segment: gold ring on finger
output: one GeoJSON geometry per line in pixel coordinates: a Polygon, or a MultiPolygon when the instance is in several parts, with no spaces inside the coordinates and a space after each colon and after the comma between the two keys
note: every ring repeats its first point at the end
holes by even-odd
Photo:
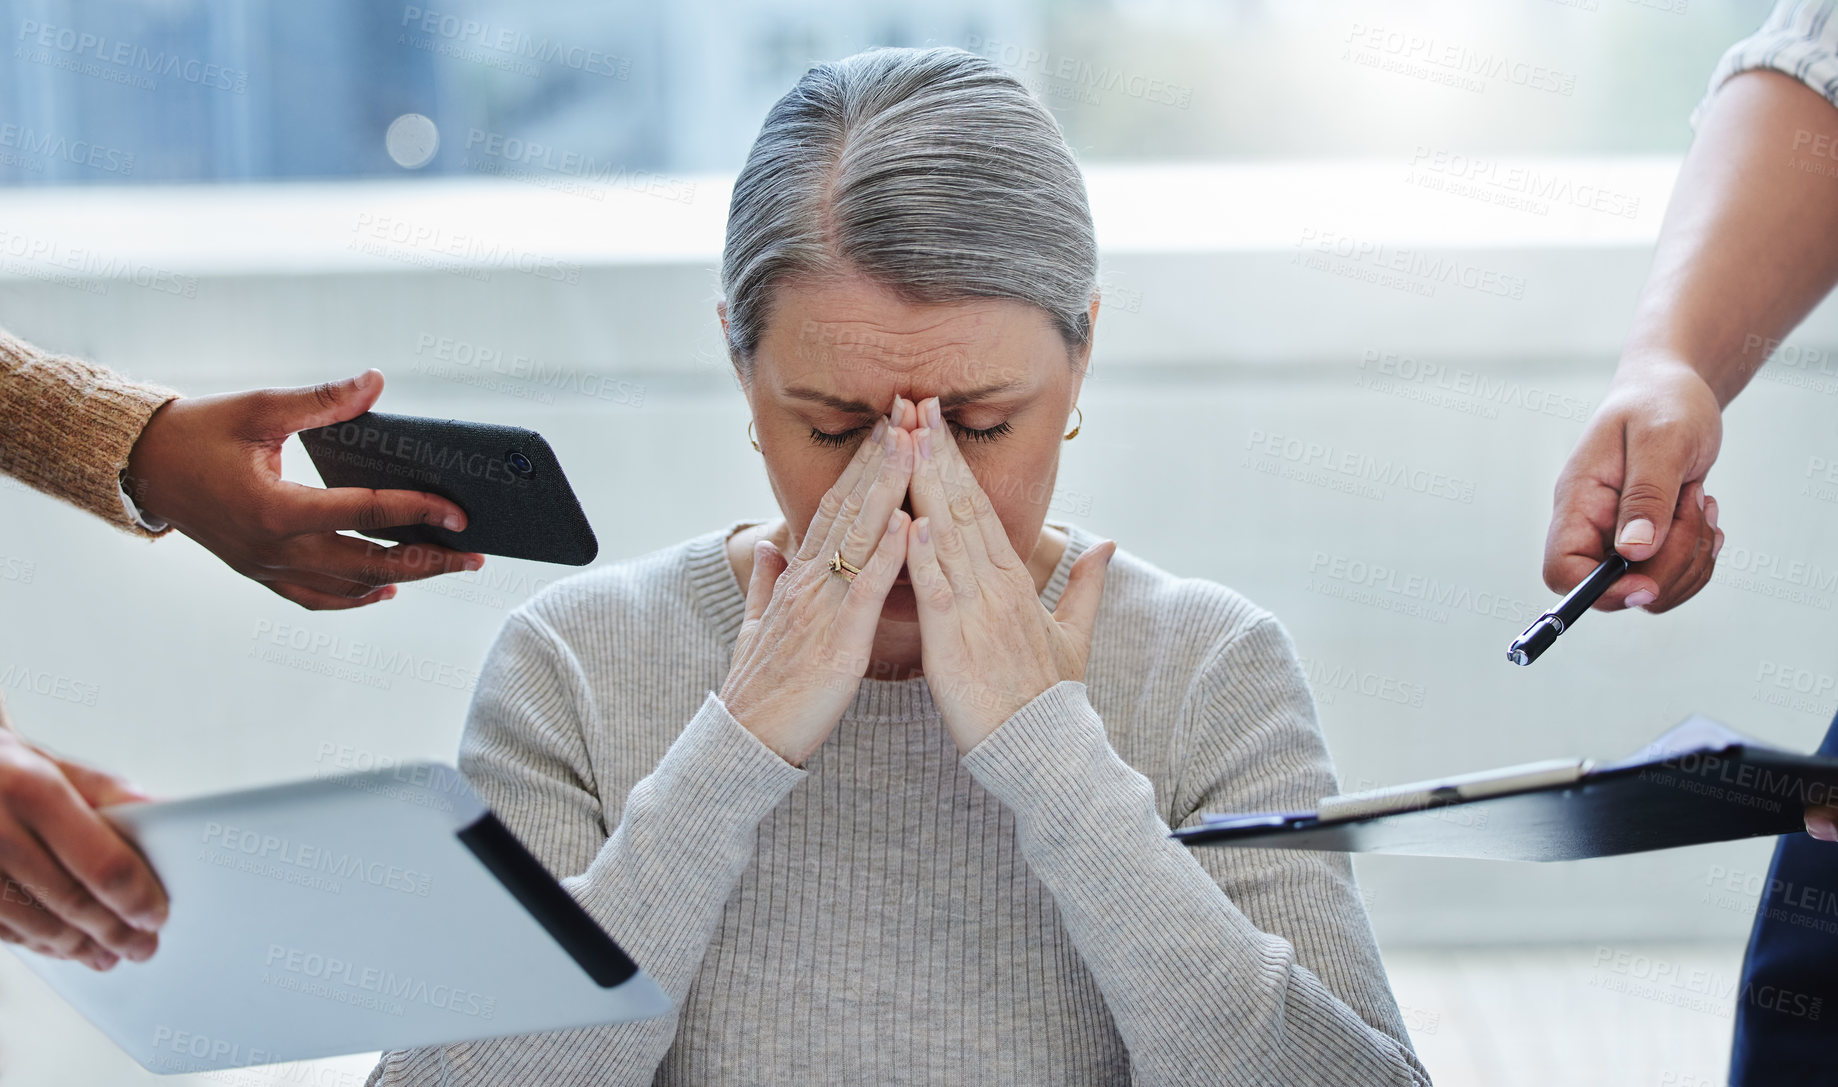
{"type": "Polygon", "coordinates": [[[827,563],[828,570],[841,574],[850,581],[854,580],[855,576],[861,572],[860,568],[843,559],[838,548],[827,563]]]}

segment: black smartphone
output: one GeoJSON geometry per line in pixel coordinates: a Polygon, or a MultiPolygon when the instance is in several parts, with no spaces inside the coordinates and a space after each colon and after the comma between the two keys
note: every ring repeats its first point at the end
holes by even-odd
{"type": "Polygon", "coordinates": [[[587,565],[597,556],[597,540],[549,444],[536,432],[522,428],[484,423],[369,412],[344,422],[298,433],[326,486],[416,490],[437,494],[457,504],[467,515],[467,529],[457,532],[422,524],[365,531],[364,535],[393,542],[432,543],[463,551],[571,565],[587,565]]]}

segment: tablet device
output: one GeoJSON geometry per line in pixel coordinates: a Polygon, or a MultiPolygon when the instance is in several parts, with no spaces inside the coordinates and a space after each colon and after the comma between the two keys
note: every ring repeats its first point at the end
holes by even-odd
{"type": "Polygon", "coordinates": [[[572,565],[587,565],[597,556],[597,541],[553,451],[539,433],[523,428],[484,423],[368,412],[345,422],[301,432],[299,436],[326,486],[416,490],[437,494],[459,505],[469,520],[461,533],[425,524],[365,530],[364,535],[395,542],[430,543],[464,551],[572,565]]]}
{"type": "Polygon", "coordinates": [[[186,800],[111,806],[102,813],[137,844],[167,888],[171,910],[156,953],[144,964],[123,960],[107,973],[12,947],[28,966],[140,1064],[157,1073],[195,1072],[612,1023],[660,1015],[672,1009],[669,999],[485,806],[456,769],[436,763],[406,763],[379,770],[186,800]]]}

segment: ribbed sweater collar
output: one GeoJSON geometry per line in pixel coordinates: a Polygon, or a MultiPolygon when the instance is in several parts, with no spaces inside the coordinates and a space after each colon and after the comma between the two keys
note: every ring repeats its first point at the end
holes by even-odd
{"type": "MultiPolygon", "coordinates": [[[[728,560],[725,545],[728,538],[743,525],[759,523],[771,518],[732,519],[725,527],[696,536],[686,542],[686,568],[697,608],[717,632],[730,655],[745,614],[745,595],[728,560]]],[[[925,676],[902,680],[863,678],[845,718],[855,720],[915,720],[937,715],[925,676]]],[[[1049,613],[1055,610],[1069,577],[1070,567],[1080,554],[1101,538],[1070,522],[1048,522],[1068,535],[1068,544],[1039,597],[1049,613]]]]}

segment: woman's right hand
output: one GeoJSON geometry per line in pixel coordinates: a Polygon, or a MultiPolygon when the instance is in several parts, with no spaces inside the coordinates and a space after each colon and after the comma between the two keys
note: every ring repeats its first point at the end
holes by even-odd
{"type": "Polygon", "coordinates": [[[769,541],[757,542],[743,622],[737,636],[731,671],[718,696],[734,718],[791,764],[800,766],[828,736],[855,695],[867,666],[884,601],[904,562],[910,518],[901,509],[913,470],[913,445],[910,432],[883,416],[835,483],[823,496],[794,558],[788,561],[769,541]],[[851,581],[827,568],[829,558],[836,551],[862,571],[851,581]]]}

